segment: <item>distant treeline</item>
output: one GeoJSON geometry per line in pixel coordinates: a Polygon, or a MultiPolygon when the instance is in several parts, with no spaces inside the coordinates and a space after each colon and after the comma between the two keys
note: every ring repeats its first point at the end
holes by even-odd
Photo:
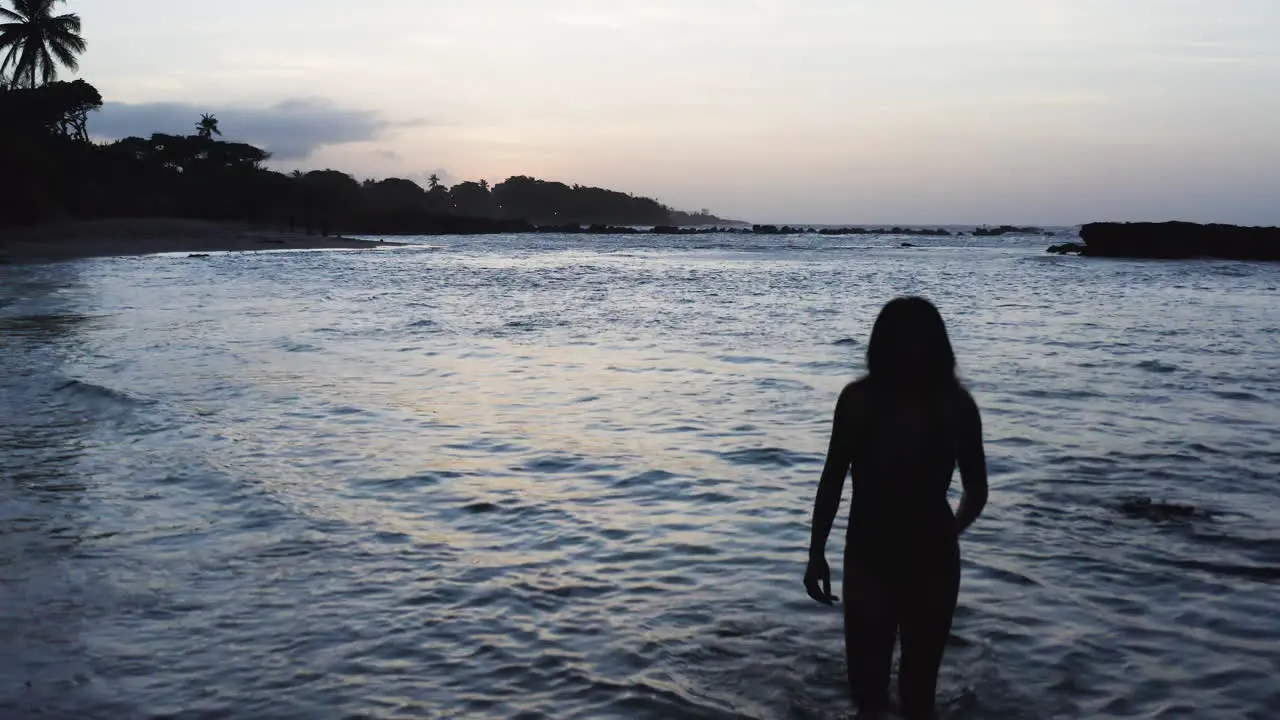
{"type": "Polygon", "coordinates": [[[705,212],[679,212],[653,199],[620,192],[518,176],[492,186],[484,181],[459,183],[447,188],[433,175],[425,188],[408,179],[358,180],[335,169],[285,174],[264,167],[270,153],[253,145],[214,139],[221,133],[213,116],[201,118],[193,135],[154,134],[147,138],[131,137],[105,144],[91,142],[87,129],[89,115],[103,105],[99,92],[85,80],[0,89],[0,222],[31,223],[54,218],[177,217],[292,225],[315,232],[363,234],[421,234],[441,232],[499,232],[543,224],[701,225],[730,223],[705,212]]]}

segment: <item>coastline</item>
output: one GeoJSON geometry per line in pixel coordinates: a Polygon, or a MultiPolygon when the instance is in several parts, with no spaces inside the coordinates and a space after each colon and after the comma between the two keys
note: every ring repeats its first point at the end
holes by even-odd
{"type": "Polygon", "coordinates": [[[100,220],[55,222],[23,227],[0,228],[0,265],[47,263],[97,257],[135,256],[174,252],[204,253],[211,252],[247,252],[267,250],[362,249],[404,246],[404,243],[355,239],[337,236],[324,236],[266,228],[245,223],[169,218],[121,218],[100,220]]]}

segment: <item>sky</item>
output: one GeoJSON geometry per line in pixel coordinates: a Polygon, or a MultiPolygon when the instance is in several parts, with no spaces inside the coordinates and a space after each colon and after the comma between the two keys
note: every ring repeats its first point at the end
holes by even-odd
{"type": "Polygon", "coordinates": [[[78,75],[96,85],[107,103],[89,127],[98,138],[190,131],[201,112],[215,113],[226,138],[266,146],[279,170],[337,168],[358,177],[498,181],[519,174],[617,189],[658,198],[671,206],[757,222],[1068,225],[1098,220],[1156,220],[1280,224],[1280,7],[1276,0],[371,0],[225,0],[215,4],[153,0],[68,0],[65,9],[80,14],[88,47],[78,75]]]}

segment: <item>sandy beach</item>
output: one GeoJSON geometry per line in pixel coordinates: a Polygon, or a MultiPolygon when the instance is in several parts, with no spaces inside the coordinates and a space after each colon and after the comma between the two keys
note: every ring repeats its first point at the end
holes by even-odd
{"type": "Polygon", "coordinates": [[[291,249],[359,249],[401,246],[401,243],[360,240],[335,236],[325,237],[252,226],[248,224],[165,218],[138,218],[56,222],[27,227],[0,228],[0,264],[20,264],[62,261],[90,257],[126,256],[173,252],[253,251],[291,249]]]}

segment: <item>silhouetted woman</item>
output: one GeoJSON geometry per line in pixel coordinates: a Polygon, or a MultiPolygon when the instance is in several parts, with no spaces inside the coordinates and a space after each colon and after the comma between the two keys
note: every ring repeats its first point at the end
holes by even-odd
{"type": "Polygon", "coordinates": [[[882,310],[873,327],[867,355],[868,375],[844,387],[837,402],[827,457],[815,501],[809,561],[804,582],[810,596],[824,604],[833,604],[825,547],[840,501],[845,476],[852,470],[852,487],[843,576],[846,654],[851,695],[861,714],[874,717],[887,706],[894,643],[901,636],[898,694],[903,715],[910,720],[933,717],[938,672],[956,604],[960,577],[958,537],[979,515],[987,500],[987,481],[980,415],[974,400],[955,376],[955,359],[944,323],[934,305],[919,297],[893,299],[882,310]],[[954,515],[947,497],[953,471],[958,464],[965,492],[954,515]]]}

